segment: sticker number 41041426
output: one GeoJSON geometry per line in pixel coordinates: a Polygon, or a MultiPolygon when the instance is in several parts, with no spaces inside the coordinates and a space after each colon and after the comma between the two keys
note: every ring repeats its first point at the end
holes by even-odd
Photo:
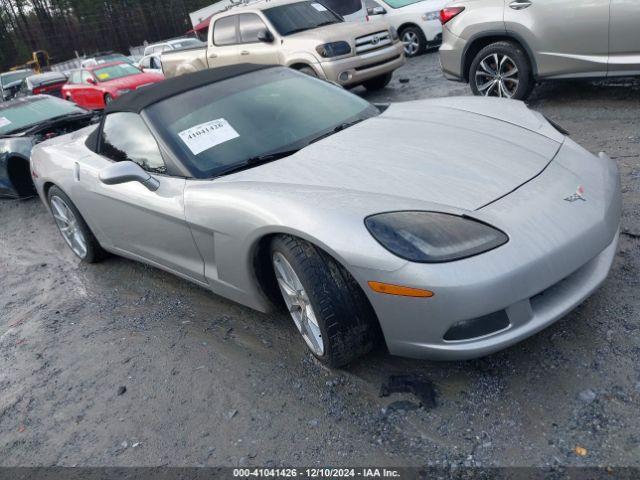
{"type": "Polygon", "coordinates": [[[239,137],[238,132],[224,119],[219,119],[197,125],[179,133],[178,135],[195,156],[211,148],[239,137]]]}

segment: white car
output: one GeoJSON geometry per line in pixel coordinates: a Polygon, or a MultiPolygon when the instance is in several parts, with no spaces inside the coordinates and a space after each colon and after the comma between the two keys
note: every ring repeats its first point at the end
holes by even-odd
{"type": "Polygon", "coordinates": [[[143,57],[137,64],[138,68],[147,73],[152,73],[163,74],[162,64],[159,54],[153,54],[143,57]]]}
{"type": "Polygon", "coordinates": [[[154,54],[160,54],[165,51],[176,50],[184,48],[199,47],[203,46],[203,42],[202,42],[196,38],[180,38],[147,46],[144,51],[144,57],[154,54]]]}
{"type": "Polygon", "coordinates": [[[442,40],[442,28],[439,17],[440,10],[447,4],[449,0],[365,0],[370,21],[384,21],[394,27],[398,32],[405,46],[405,53],[407,57],[412,57],[424,52],[427,48],[438,46],[442,40]]]}

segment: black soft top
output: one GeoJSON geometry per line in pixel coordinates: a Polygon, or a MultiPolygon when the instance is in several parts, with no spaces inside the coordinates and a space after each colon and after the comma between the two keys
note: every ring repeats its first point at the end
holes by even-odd
{"type": "Polygon", "coordinates": [[[159,83],[143,87],[119,98],[108,105],[105,110],[106,114],[117,112],[128,112],[139,113],[146,108],[163,100],[197,88],[263,69],[276,67],[273,65],[239,64],[206,70],[165,80],[159,83]]]}

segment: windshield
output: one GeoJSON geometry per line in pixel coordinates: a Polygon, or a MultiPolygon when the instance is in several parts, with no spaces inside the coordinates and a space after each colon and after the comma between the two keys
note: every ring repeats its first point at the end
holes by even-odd
{"type": "Polygon", "coordinates": [[[179,49],[183,48],[199,46],[203,45],[203,42],[200,41],[196,39],[184,39],[186,40],[176,41],[171,43],[171,47],[174,49],[179,49]]]}
{"type": "Polygon", "coordinates": [[[27,97],[0,105],[0,135],[4,135],[16,132],[56,117],[72,114],[79,114],[88,113],[86,110],[66,101],[52,97],[27,97]]]}
{"type": "Polygon", "coordinates": [[[26,71],[24,72],[15,72],[3,74],[0,77],[0,81],[3,86],[17,82],[21,81],[30,76],[34,73],[30,71],[26,71]]]}
{"type": "Polygon", "coordinates": [[[363,9],[362,0],[319,0],[321,3],[330,9],[339,14],[345,16],[351,15],[363,9]]]}
{"type": "Polygon", "coordinates": [[[332,24],[344,21],[334,13],[318,2],[309,1],[305,2],[294,3],[270,8],[263,11],[278,33],[283,36],[332,24]]]}
{"type": "Polygon", "coordinates": [[[103,82],[125,77],[135,75],[142,73],[139,69],[129,64],[122,63],[122,64],[113,65],[101,68],[95,69],[94,68],[93,72],[98,81],[103,82]]]}
{"type": "Polygon", "coordinates": [[[392,8],[399,8],[416,3],[417,3],[423,0],[382,0],[392,8]]]}
{"type": "Polygon", "coordinates": [[[379,115],[378,109],[359,97],[331,84],[286,68],[274,68],[259,71],[199,88],[165,100],[148,108],[145,112],[149,121],[166,143],[196,178],[211,178],[243,164],[250,159],[279,152],[301,149],[317,138],[327,134],[343,124],[379,115]]]}

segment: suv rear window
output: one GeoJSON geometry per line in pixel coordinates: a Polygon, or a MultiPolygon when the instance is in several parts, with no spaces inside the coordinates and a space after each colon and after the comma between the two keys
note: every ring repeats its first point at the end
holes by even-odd
{"type": "Polygon", "coordinates": [[[320,3],[316,1],[306,1],[269,8],[263,11],[269,20],[280,35],[284,36],[336,23],[344,22],[343,20],[330,10],[320,3]]]}

